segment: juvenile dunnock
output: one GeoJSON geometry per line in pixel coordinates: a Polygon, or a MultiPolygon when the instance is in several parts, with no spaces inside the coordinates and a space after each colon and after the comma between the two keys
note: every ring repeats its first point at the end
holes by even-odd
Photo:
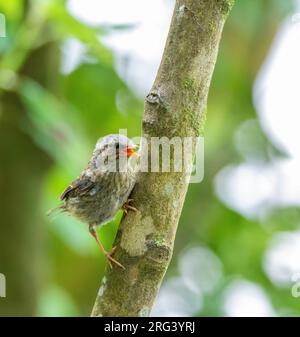
{"type": "Polygon", "coordinates": [[[97,242],[97,243],[107,258],[110,266],[114,263],[120,267],[125,268],[121,264],[112,257],[115,247],[109,252],[106,251],[97,236],[95,227],[102,225],[113,219],[122,207],[127,214],[128,210],[137,210],[129,204],[132,200],[128,198],[134,186],[136,178],[136,174],[138,166],[138,156],[134,156],[136,147],[133,142],[123,135],[108,135],[98,141],[91,158],[86,169],[82,171],[79,177],[75,180],[65,189],[60,198],[64,202],[60,208],[85,223],[89,224],[89,230],[97,242]]]}

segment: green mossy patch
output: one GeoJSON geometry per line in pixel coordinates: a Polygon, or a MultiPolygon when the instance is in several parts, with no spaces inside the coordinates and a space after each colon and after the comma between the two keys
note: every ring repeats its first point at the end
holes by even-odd
{"type": "Polygon", "coordinates": [[[219,3],[222,14],[227,15],[231,10],[234,4],[235,0],[218,0],[217,2],[219,3]]]}

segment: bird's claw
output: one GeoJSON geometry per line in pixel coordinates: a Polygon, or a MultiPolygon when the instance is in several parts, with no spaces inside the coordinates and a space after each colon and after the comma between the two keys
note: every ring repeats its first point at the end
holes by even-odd
{"type": "Polygon", "coordinates": [[[117,248],[117,246],[115,246],[110,250],[109,255],[112,256],[113,256],[117,248]]]}
{"type": "Polygon", "coordinates": [[[120,263],[112,257],[115,252],[115,251],[117,247],[115,247],[117,246],[113,247],[111,251],[106,253],[105,255],[107,259],[109,265],[111,269],[113,268],[113,264],[117,265],[119,267],[125,270],[125,267],[120,263]]]}
{"type": "Polygon", "coordinates": [[[125,214],[127,214],[129,210],[136,212],[138,211],[137,208],[134,207],[130,204],[132,203],[134,199],[129,199],[123,204],[122,209],[124,210],[125,214]]]}
{"type": "Polygon", "coordinates": [[[110,268],[113,268],[113,264],[115,264],[121,268],[125,270],[125,267],[111,256],[115,255],[114,254],[117,247],[116,246],[112,248],[110,252],[107,252],[98,238],[94,227],[93,224],[90,224],[89,226],[89,230],[92,235],[95,239],[98,245],[103,253],[106,257],[110,268]]]}

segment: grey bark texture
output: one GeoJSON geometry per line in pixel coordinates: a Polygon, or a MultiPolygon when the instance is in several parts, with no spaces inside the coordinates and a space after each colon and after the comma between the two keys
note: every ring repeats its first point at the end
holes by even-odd
{"type": "MultiPolygon", "coordinates": [[[[140,173],[132,195],[137,212],[130,212],[122,218],[115,244],[118,248],[114,257],[125,266],[126,270],[118,268],[108,269],[102,281],[91,316],[146,316],[150,315],[153,304],[170,261],[172,254],[176,231],[188,186],[188,180],[185,173],[172,172],[170,173],[140,173]]],[[[203,129],[208,92],[217,56],[218,48],[224,23],[233,4],[233,0],[177,0],[162,60],[153,86],[145,101],[145,108],[143,120],[143,135],[150,144],[151,137],[196,137],[200,135],[203,129]]],[[[146,147],[142,147],[142,151],[146,151],[146,147]]]]}

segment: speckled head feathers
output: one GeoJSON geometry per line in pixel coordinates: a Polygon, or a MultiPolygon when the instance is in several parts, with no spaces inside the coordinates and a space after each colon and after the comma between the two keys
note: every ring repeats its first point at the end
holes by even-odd
{"type": "Polygon", "coordinates": [[[103,149],[110,146],[114,147],[119,146],[126,147],[135,148],[136,146],[130,139],[123,135],[115,134],[112,134],[108,135],[99,139],[96,145],[96,149],[98,150],[103,149]]]}

